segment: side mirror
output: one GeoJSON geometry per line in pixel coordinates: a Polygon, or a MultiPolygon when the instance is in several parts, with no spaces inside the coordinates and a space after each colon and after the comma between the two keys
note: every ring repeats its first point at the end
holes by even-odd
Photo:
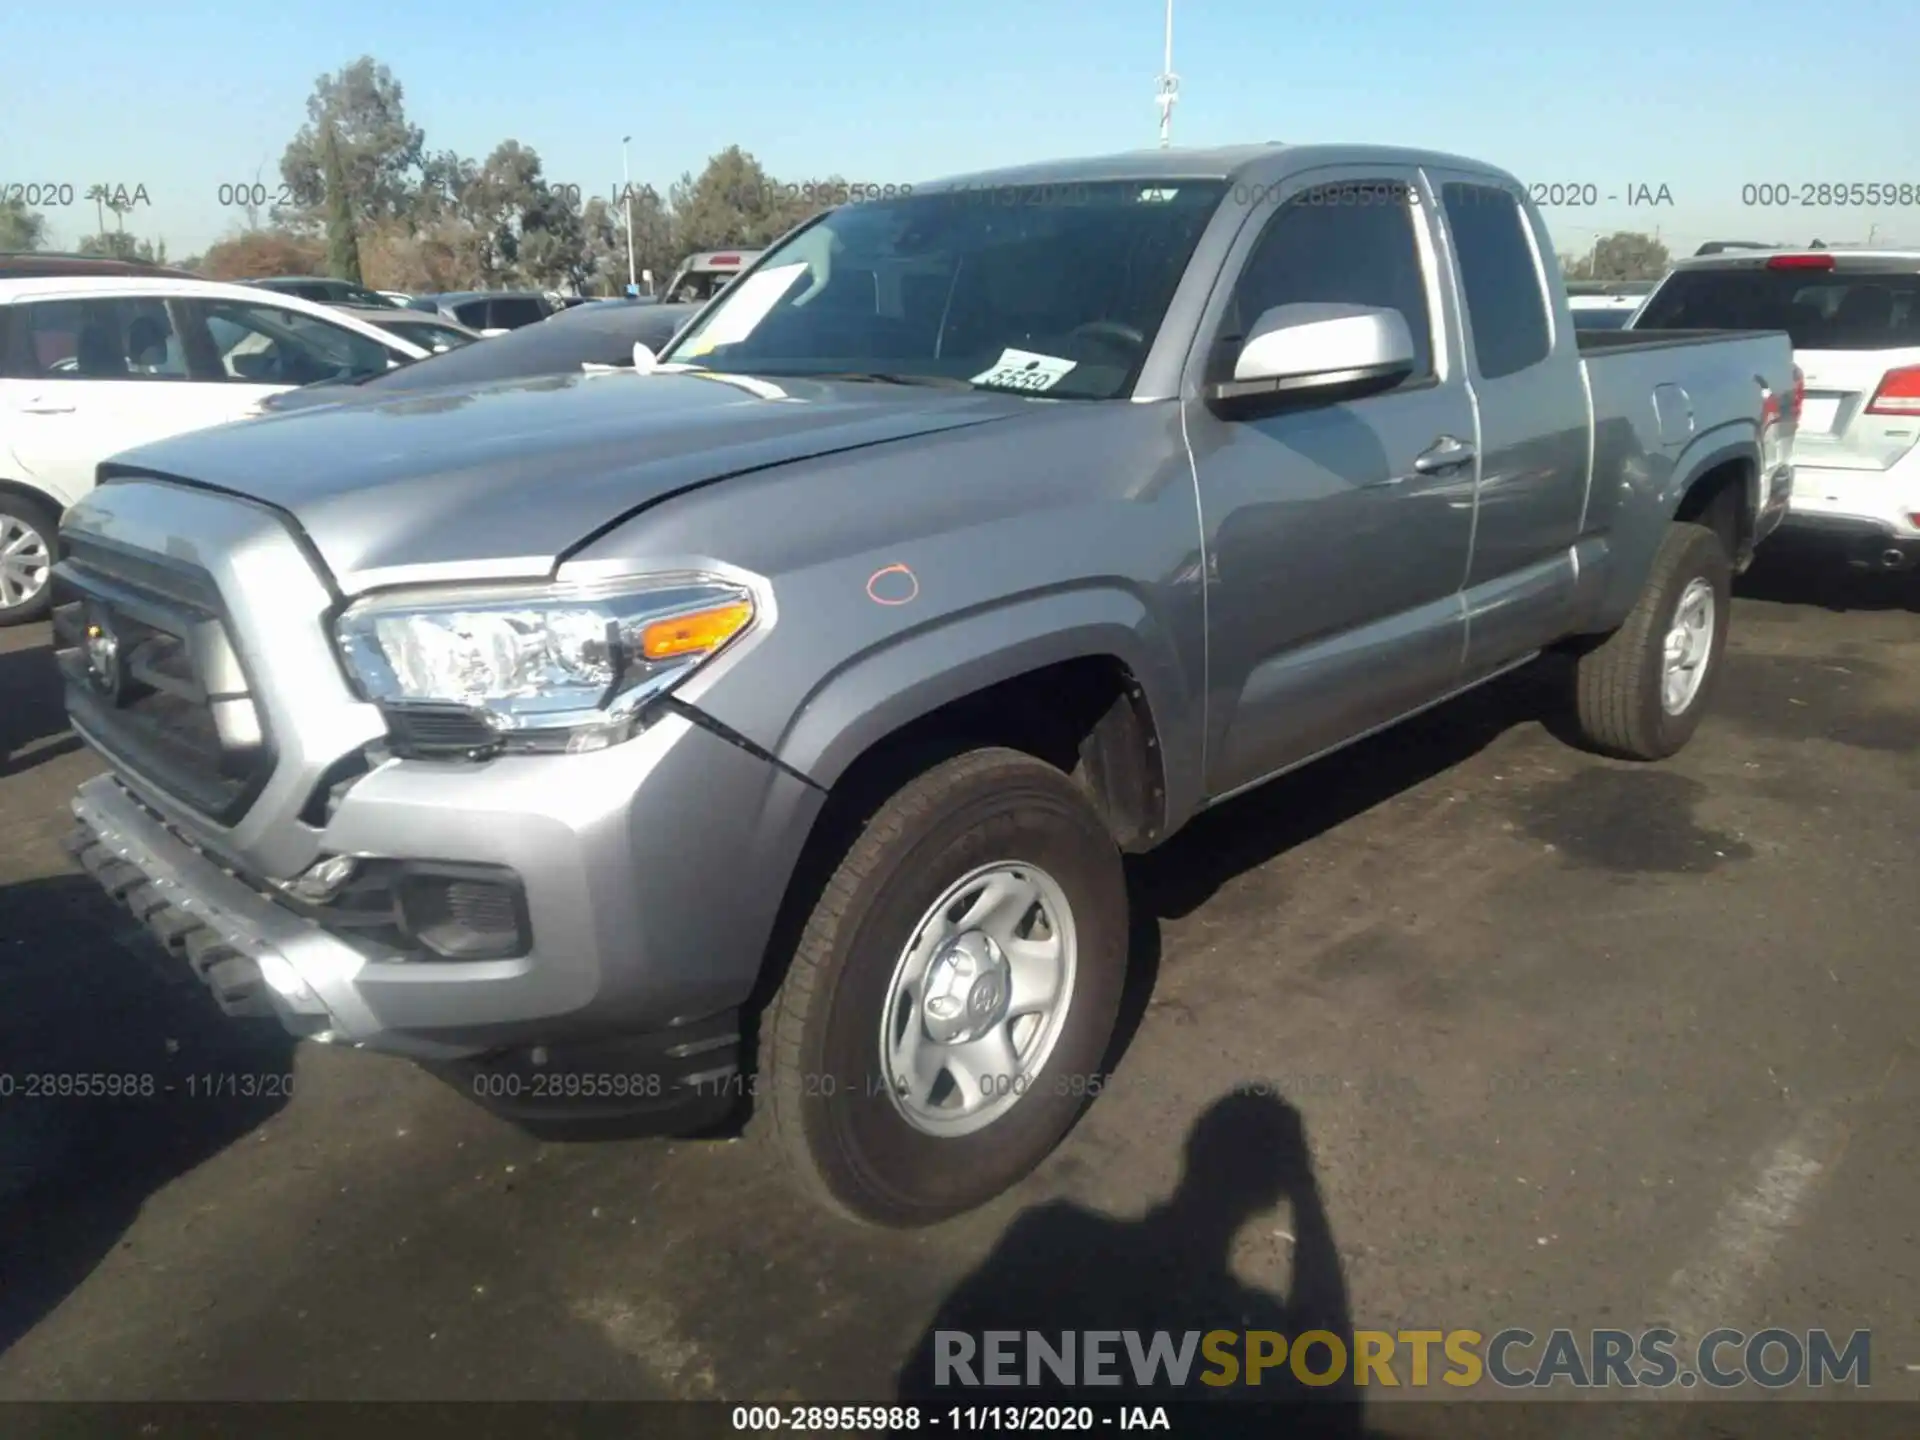
{"type": "Polygon", "coordinates": [[[1306,303],[1273,307],[1260,316],[1238,352],[1232,379],[1208,387],[1208,403],[1228,418],[1265,412],[1296,398],[1349,398],[1394,386],[1413,372],[1414,346],[1405,318],[1395,309],[1336,303],[1306,303]]]}

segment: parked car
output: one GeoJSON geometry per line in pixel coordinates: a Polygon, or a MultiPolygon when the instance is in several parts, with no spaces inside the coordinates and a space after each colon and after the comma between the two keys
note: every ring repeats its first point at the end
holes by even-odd
{"type": "MultiPolygon", "coordinates": [[[[1730,577],[1779,518],[1788,491],[1794,366],[1785,334],[1575,334],[1546,227],[1509,174],[1461,157],[1377,147],[1264,146],[1132,154],[974,177],[829,212],[791,234],[635,375],[566,375],[313,409],[124,454],[67,521],[58,646],[71,720],[111,767],[75,797],[74,853],[237,1013],[277,1015],[292,1032],[413,1057],[496,1110],[531,1124],[646,1114],[663,1127],[703,1124],[747,1094],[814,1194],[861,1219],[917,1225],[983,1202],[1039,1163],[1100,1085],[1129,959],[1123,852],[1150,850],[1227,798],[1562,646],[1586,743],[1644,761],[1678,751],[1701,719],[1724,653],[1730,577]],[[126,688],[108,639],[192,635],[224,710],[126,688]],[[168,592],[190,586],[218,623],[200,627],[155,585],[165,556],[168,592]]],[[[417,366],[451,369],[480,345],[417,366]]]]}
{"type": "Polygon", "coordinates": [[[1805,378],[1804,410],[1795,443],[1795,485],[1783,537],[1843,557],[1855,567],[1906,571],[1920,564],[1920,311],[1920,250],[1824,250],[1723,254],[1681,261],[1639,311],[1635,327],[1785,330],[1792,338],[1796,361],[1805,378]]]}
{"type": "Polygon", "coordinates": [[[297,276],[257,278],[243,282],[250,286],[323,304],[381,309],[395,308],[394,303],[386,294],[352,282],[331,277],[297,276]]]}
{"type": "Polygon", "coordinates": [[[483,338],[479,333],[453,321],[398,307],[373,308],[342,306],[343,311],[436,355],[483,338]]]}
{"type": "Polygon", "coordinates": [[[49,605],[47,582],[60,512],[91,490],[99,461],[133,445],[248,416],[272,393],[328,376],[376,373],[426,355],[426,349],[334,308],[245,286],[132,271],[104,274],[91,270],[33,278],[0,276],[0,627],[38,618],[49,605]]]}
{"type": "Polygon", "coordinates": [[[413,297],[408,307],[450,319],[486,337],[498,336],[527,325],[538,323],[554,313],[554,306],[543,293],[535,291],[510,292],[461,292],[413,297]]]}
{"type": "Polygon", "coordinates": [[[1573,322],[1577,328],[1607,330],[1623,328],[1651,292],[1655,282],[1579,282],[1568,285],[1569,303],[1573,322]]]}
{"type": "Polygon", "coordinates": [[[662,292],[661,298],[669,303],[705,303],[753,265],[763,252],[756,250],[728,250],[694,253],[682,262],[662,292]]]}
{"type": "Polygon", "coordinates": [[[380,402],[425,391],[474,386],[509,380],[581,373],[584,368],[632,368],[636,343],[655,351],[663,349],[676,331],[701,308],[696,305],[667,305],[611,300],[562,311],[535,325],[524,327],[481,346],[469,347],[381,375],[310,386],[274,397],[264,408],[276,413],[331,404],[380,402]]]}
{"type": "Polygon", "coordinates": [[[31,251],[0,252],[0,280],[48,278],[59,276],[158,276],[194,280],[203,278],[191,271],[153,263],[65,252],[31,251]]]}

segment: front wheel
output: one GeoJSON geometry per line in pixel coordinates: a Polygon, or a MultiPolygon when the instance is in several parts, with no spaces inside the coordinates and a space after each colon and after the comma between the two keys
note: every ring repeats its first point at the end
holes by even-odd
{"type": "Polygon", "coordinates": [[[20,624],[39,619],[47,613],[51,602],[51,568],[55,559],[59,514],[53,505],[12,492],[0,491],[0,627],[20,624]]]}
{"type": "Polygon", "coordinates": [[[1582,738],[1596,750],[1622,758],[1657,761],[1676,753],[1691,737],[1704,712],[1724,651],[1731,601],[1731,563],[1721,539],[1712,529],[1692,523],[1675,523],[1664,537],[1643,592],[1623,625],[1602,644],[1578,658],[1576,671],[1576,711],[1582,738]]]}
{"type": "Polygon", "coordinates": [[[785,981],[762,1021],[761,1099],[789,1162],[818,1197],[852,1218],[898,1226],[927,1224],[982,1204],[1026,1175],[1058,1144],[1098,1081],[1117,1015],[1126,963],[1126,895],[1119,854],[1110,835],[1079,789],[1057,769],[1016,751],[986,748],[934,766],[902,787],[873,816],[838,867],[812,913],[785,981]]]}

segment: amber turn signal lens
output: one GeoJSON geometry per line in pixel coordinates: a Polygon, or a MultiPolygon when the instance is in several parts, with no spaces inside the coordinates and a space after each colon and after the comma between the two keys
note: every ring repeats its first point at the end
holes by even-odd
{"type": "Polygon", "coordinates": [[[742,630],[753,618],[753,606],[745,601],[723,605],[650,623],[641,632],[641,653],[647,661],[658,661],[714,650],[742,630]]]}

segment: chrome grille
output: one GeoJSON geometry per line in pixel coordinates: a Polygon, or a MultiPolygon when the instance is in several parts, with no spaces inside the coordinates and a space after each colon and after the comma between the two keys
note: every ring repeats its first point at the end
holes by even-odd
{"type": "Polygon", "coordinates": [[[130,780],[162,790],[220,825],[231,825],[244,814],[272,773],[273,757],[269,734],[233,642],[218,589],[203,570],[170,557],[130,552],[83,537],[71,537],[56,571],[55,644],[70,717],[77,731],[130,780]]]}

